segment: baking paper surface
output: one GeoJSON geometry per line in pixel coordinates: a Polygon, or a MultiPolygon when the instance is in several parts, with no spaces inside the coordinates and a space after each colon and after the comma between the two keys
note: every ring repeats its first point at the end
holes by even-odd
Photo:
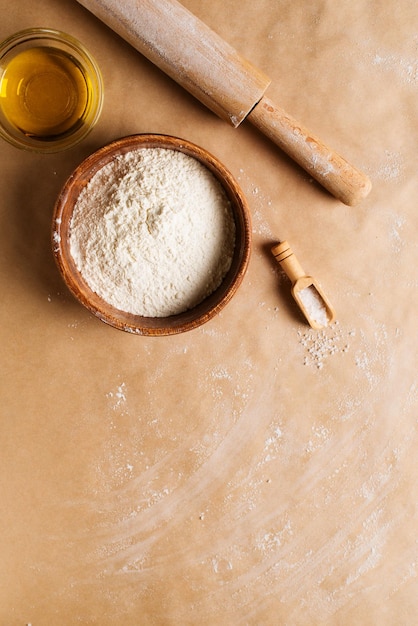
{"type": "Polygon", "coordinates": [[[417,614],[417,410],[418,406],[417,283],[417,10],[415,1],[351,2],[240,0],[183,3],[273,79],[267,95],[369,176],[374,184],[369,198],[353,209],[334,200],[248,123],[234,130],[207,110],[72,0],[19,1],[19,9],[2,0],[1,38],[40,22],[79,37],[99,62],[105,83],[105,104],[98,126],[80,146],[62,154],[45,156],[22,152],[2,141],[0,221],[2,362],[0,420],[1,531],[0,536],[0,623],[8,626],[53,624],[152,625],[176,624],[225,625],[413,625],[417,614]],[[166,338],[135,337],[113,329],[91,316],[68,292],[54,264],[50,241],[52,205],[67,177],[83,158],[112,139],[138,132],[160,132],[183,137],[211,151],[236,176],[250,204],[253,224],[252,258],[247,275],[236,296],[218,317],[190,333],[166,338]],[[309,329],[290,295],[290,285],[270,254],[270,246],[287,238],[305,270],[317,278],[337,312],[337,322],[322,332],[309,329]]]}

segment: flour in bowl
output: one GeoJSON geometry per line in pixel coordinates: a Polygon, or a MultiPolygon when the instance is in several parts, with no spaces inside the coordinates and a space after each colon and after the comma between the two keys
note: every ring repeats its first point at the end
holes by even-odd
{"type": "Polygon", "coordinates": [[[230,203],[222,186],[211,172],[196,159],[176,150],[164,148],[147,148],[132,151],[117,157],[96,173],[82,191],[74,208],[70,226],[70,250],[76,265],[89,287],[107,302],[122,311],[148,317],[161,317],[178,314],[200,303],[220,285],[231,265],[235,241],[235,225],[230,203]]]}

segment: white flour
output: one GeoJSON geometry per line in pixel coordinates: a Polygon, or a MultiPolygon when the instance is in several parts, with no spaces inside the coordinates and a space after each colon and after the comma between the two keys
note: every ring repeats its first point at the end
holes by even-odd
{"type": "Polygon", "coordinates": [[[235,226],[229,202],[221,185],[208,169],[195,159],[175,150],[160,148],[150,148],[130,152],[115,159],[96,173],[81,193],[72,217],[70,236],[70,249],[77,267],[90,288],[106,301],[120,310],[140,315],[161,317],[180,313],[198,304],[218,287],[231,265],[235,239],[235,226]]]}

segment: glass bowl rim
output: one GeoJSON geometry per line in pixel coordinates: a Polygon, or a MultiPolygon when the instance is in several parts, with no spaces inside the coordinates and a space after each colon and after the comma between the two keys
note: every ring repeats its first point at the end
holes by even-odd
{"type": "Polygon", "coordinates": [[[56,43],[68,48],[79,56],[83,65],[83,71],[87,73],[91,80],[90,97],[93,104],[89,117],[76,131],[65,134],[49,141],[38,139],[29,138],[8,126],[6,126],[0,118],[0,137],[15,147],[40,153],[52,153],[71,148],[81,142],[90,132],[96,124],[102,112],[104,97],[104,87],[102,74],[99,65],[91,53],[79,39],[61,30],[47,27],[32,27],[15,32],[0,42],[0,66],[11,52],[23,44],[43,40],[56,43]]]}

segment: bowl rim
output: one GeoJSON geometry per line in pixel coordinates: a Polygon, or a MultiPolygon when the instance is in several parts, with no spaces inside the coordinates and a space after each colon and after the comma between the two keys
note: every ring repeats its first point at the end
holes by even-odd
{"type": "Polygon", "coordinates": [[[0,42],[0,66],[9,53],[26,43],[43,40],[53,42],[67,48],[81,58],[83,63],[83,72],[89,75],[91,86],[91,94],[90,98],[93,104],[88,117],[84,123],[73,131],[69,131],[56,139],[50,140],[44,140],[25,136],[22,132],[20,135],[17,129],[14,134],[12,125],[6,126],[0,118],[0,137],[15,147],[36,153],[56,153],[74,147],[84,140],[97,123],[102,113],[104,100],[104,80],[99,66],[93,55],[79,39],[61,30],[47,27],[32,27],[15,32],[0,42]]]}
{"type": "Polygon", "coordinates": [[[63,186],[54,206],[52,222],[52,247],[54,258],[63,279],[73,296],[92,313],[105,323],[119,330],[139,335],[152,336],[161,336],[181,333],[197,328],[217,315],[232,298],[241,284],[248,267],[251,253],[251,216],[247,201],[239,185],[229,170],[212,154],[205,149],[187,140],[170,135],[153,133],[142,133],[129,135],[112,141],[92,153],[77,166],[63,186]],[[80,191],[85,187],[94,174],[120,154],[153,147],[167,148],[180,151],[197,159],[211,171],[221,184],[231,204],[236,227],[236,241],[231,267],[218,288],[198,305],[180,314],[164,317],[146,317],[125,312],[115,308],[101,298],[91,290],[76,267],[69,249],[69,235],[71,216],[80,191]]]}

